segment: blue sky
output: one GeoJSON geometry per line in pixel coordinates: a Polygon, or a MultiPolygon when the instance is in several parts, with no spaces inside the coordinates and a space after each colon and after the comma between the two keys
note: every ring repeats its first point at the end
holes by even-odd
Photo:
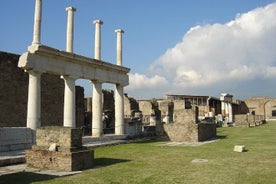
{"type": "MultiPolygon", "coordinates": [[[[94,57],[94,29],[93,20],[100,19],[104,22],[102,29],[102,60],[115,63],[116,53],[116,35],[113,30],[120,28],[124,30],[123,41],[123,65],[130,68],[130,84],[124,91],[130,95],[139,99],[144,98],[163,97],[167,93],[182,94],[209,95],[218,97],[223,92],[231,93],[235,98],[244,99],[253,96],[263,96],[276,97],[276,72],[275,37],[276,29],[275,20],[276,14],[275,1],[267,0],[173,0],[88,0],[43,0],[43,6],[41,42],[46,45],[60,49],[65,51],[66,25],[67,14],[65,10],[66,6],[73,6],[77,9],[75,17],[74,52],[83,56],[94,57]]],[[[0,45],[0,50],[18,54],[25,52],[32,41],[34,6],[35,0],[1,0],[0,13],[1,24],[0,45]]],[[[84,85],[86,96],[91,96],[91,84],[87,81],[77,81],[77,84],[84,85]]]]}

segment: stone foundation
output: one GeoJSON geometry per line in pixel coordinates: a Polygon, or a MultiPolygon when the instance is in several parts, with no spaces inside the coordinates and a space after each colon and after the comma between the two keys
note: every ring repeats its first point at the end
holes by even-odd
{"type": "Polygon", "coordinates": [[[75,171],[87,169],[92,167],[93,166],[94,154],[94,150],[87,150],[83,149],[78,151],[69,152],[71,151],[59,151],[39,150],[34,149],[30,150],[26,150],[25,152],[25,156],[27,165],[33,167],[37,168],[54,170],[61,171],[75,171]]]}
{"type": "Polygon", "coordinates": [[[48,169],[62,171],[75,171],[87,169],[93,167],[94,154],[94,150],[89,150],[82,146],[82,133],[81,129],[66,127],[50,126],[48,127],[41,127],[37,129],[36,136],[36,144],[38,145],[33,146],[31,150],[26,150],[25,153],[26,162],[28,166],[44,169],[48,169]]]}

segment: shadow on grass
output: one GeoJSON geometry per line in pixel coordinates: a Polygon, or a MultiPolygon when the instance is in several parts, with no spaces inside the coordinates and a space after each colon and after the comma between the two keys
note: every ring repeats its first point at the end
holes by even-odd
{"type": "Polygon", "coordinates": [[[122,163],[131,161],[132,160],[122,159],[106,158],[95,158],[94,162],[96,166],[100,166],[101,167],[112,165],[122,163]]]}
{"type": "Polygon", "coordinates": [[[50,180],[58,177],[56,176],[49,175],[43,174],[39,174],[28,172],[19,172],[17,173],[13,173],[0,176],[0,184],[11,184],[9,183],[16,184],[27,184],[35,182],[42,181],[50,180]]]}
{"type": "Polygon", "coordinates": [[[217,134],[216,139],[227,139],[227,136],[225,135],[218,135],[217,134]]]}

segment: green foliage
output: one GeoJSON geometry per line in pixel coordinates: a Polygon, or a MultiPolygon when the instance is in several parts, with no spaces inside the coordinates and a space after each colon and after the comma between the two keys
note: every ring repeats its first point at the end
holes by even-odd
{"type": "Polygon", "coordinates": [[[3,176],[0,177],[0,182],[15,183],[101,183],[99,184],[108,183],[137,183],[141,184],[174,183],[216,184],[255,183],[276,183],[276,159],[275,155],[276,149],[276,123],[271,123],[260,126],[251,128],[240,128],[236,127],[222,128],[217,129],[218,138],[215,142],[198,146],[162,146],[161,142],[157,142],[153,141],[98,148],[95,151],[95,168],[91,170],[87,170],[75,175],[64,177],[52,177],[41,176],[36,180],[37,174],[33,174],[34,177],[30,177],[30,173],[20,173],[3,176]],[[247,152],[238,153],[233,151],[234,145],[246,145],[247,152]],[[207,163],[191,163],[195,159],[208,159],[207,163]]]}

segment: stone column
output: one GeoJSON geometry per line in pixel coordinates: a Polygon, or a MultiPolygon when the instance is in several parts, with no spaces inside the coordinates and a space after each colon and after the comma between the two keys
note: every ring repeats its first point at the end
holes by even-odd
{"type": "Polygon", "coordinates": [[[116,85],[115,94],[115,134],[118,135],[123,135],[124,133],[124,97],[123,86],[119,84],[116,85]]]}
{"type": "Polygon", "coordinates": [[[94,58],[100,60],[101,58],[101,24],[102,24],[104,23],[100,20],[95,20],[94,19],[93,24],[95,24],[95,45],[94,58]]]}
{"type": "Polygon", "coordinates": [[[233,115],[232,108],[232,104],[230,101],[228,105],[229,113],[229,122],[233,122],[233,115]]]}
{"type": "Polygon", "coordinates": [[[67,22],[67,26],[66,43],[66,51],[69,52],[73,52],[73,46],[74,30],[74,12],[77,10],[73,7],[67,7],[66,10],[68,13],[67,22]]]}
{"type": "Polygon", "coordinates": [[[225,114],[228,118],[229,114],[229,104],[228,106],[229,102],[225,102],[225,114]]]}
{"type": "Polygon", "coordinates": [[[93,83],[93,89],[92,106],[92,136],[95,137],[100,137],[103,133],[102,113],[102,86],[101,82],[97,81],[92,81],[93,83]]]}
{"type": "Polygon", "coordinates": [[[76,126],[76,121],[75,116],[76,118],[75,105],[75,79],[69,76],[64,76],[60,77],[63,78],[65,82],[64,95],[64,112],[63,125],[66,127],[70,127],[75,128],[76,126]]]}
{"type": "Polygon", "coordinates": [[[42,0],[36,0],[35,5],[34,23],[33,32],[33,39],[32,44],[41,44],[41,23],[42,7],[42,0]]]}
{"type": "Polygon", "coordinates": [[[125,32],[121,29],[118,29],[114,31],[117,33],[117,44],[116,48],[117,56],[117,65],[122,66],[122,33],[123,33],[125,32]]]}
{"type": "Polygon", "coordinates": [[[225,116],[225,102],[223,101],[221,101],[221,112],[222,116],[225,116]]]}
{"type": "Polygon", "coordinates": [[[41,73],[39,72],[34,71],[30,70],[32,71],[28,71],[29,75],[29,87],[28,92],[27,119],[27,127],[33,129],[31,130],[36,130],[37,128],[41,126],[41,73]]]}

